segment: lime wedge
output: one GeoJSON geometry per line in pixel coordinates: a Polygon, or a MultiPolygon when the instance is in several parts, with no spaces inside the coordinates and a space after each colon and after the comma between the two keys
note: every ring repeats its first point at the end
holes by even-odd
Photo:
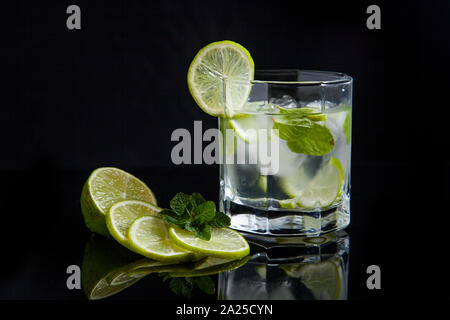
{"type": "Polygon", "coordinates": [[[296,198],[297,205],[305,208],[326,207],[330,206],[338,196],[342,183],[343,176],[341,172],[342,168],[339,161],[335,158],[331,158],[331,160],[325,165],[320,170],[306,188],[304,188],[296,198]]]}
{"type": "Polygon", "coordinates": [[[106,216],[106,224],[110,234],[112,235],[114,239],[127,248],[131,249],[128,239],[128,229],[136,219],[145,216],[157,216],[161,209],[145,202],[134,200],[128,200],[124,201],[121,201],[112,206],[106,216]]]}
{"type": "Polygon", "coordinates": [[[196,253],[222,258],[239,259],[249,255],[249,246],[245,238],[236,231],[226,228],[211,228],[211,238],[209,241],[198,238],[191,232],[177,228],[171,227],[169,231],[169,236],[178,246],[196,253]]]}
{"type": "Polygon", "coordinates": [[[153,192],[141,181],[127,172],[116,168],[106,167],[94,170],[84,185],[80,199],[81,207],[85,223],[90,230],[108,237],[109,233],[105,223],[105,215],[109,210],[112,205],[119,201],[132,199],[144,201],[154,205],[157,205],[153,192]]]}
{"type": "Polygon", "coordinates": [[[254,72],[254,63],[248,51],[240,45],[232,41],[218,41],[210,44],[201,49],[194,58],[189,68],[187,77],[188,85],[191,95],[202,110],[211,115],[216,116],[223,116],[227,108],[227,115],[231,116],[243,106],[247,100],[250,92],[249,80],[253,80],[254,72]],[[223,79],[236,80],[232,82],[228,82],[224,93],[224,86],[223,79]]]}
{"type": "Polygon", "coordinates": [[[317,263],[299,264],[294,264],[281,266],[289,276],[296,278],[300,278],[305,285],[305,286],[309,288],[313,294],[315,299],[320,300],[337,300],[339,297],[341,285],[341,276],[339,272],[338,267],[335,263],[328,261],[322,261],[317,263]]]}
{"type": "Polygon", "coordinates": [[[161,218],[150,216],[146,216],[138,219],[133,223],[129,229],[128,234],[129,243],[132,250],[154,260],[169,262],[179,262],[192,260],[193,256],[192,252],[180,248],[169,239],[167,224],[161,218]]]}

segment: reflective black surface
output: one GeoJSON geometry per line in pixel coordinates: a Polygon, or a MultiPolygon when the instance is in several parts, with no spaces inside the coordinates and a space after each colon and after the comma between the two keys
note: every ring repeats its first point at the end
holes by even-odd
{"type": "MultiPolygon", "coordinates": [[[[3,231],[6,239],[10,239],[3,252],[0,293],[0,299],[87,299],[83,290],[69,290],[65,284],[69,276],[66,272],[70,264],[82,267],[86,244],[91,238],[91,234],[84,225],[79,203],[81,188],[90,171],[52,171],[44,166],[39,170],[21,173],[11,172],[0,174],[3,182],[1,193],[9,200],[2,203],[4,212],[11,213],[5,216],[7,228],[3,231]],[[27,190],[32,190],[25,200],[19,190],[23,190],[23,181],[27,181],[27,190]]],[[[351,225],[345,231],[348,235],[345,241],[349,242],[349,252],[345,252],[345,270],[347,286],[344,296],[349,299],[393,298],[399,294],[403,297],[414,296],[419,290],[434,290],[436,294],[444,290],[431,281],[410,281],[418,272],[428,274],[431,280],[435,275],[429,271],[433,266],[424,260],[424,251],[419,251],[427,243],[412,236],[406,237],[404,230],[389,229],[399,223],[397,218],[404,217],[393,202],[386,202],[395,195],[377,196],[373,189],[363,193],[358,193],[358,166],[353,171],[355,190],[351,199],[352,220],[351,225]],[[368,277],[366,270],[369,265],[378,265],[381,269],[381,290],[369,290],[365,284],[368,277]],[[414,268],[410,267],[414,260],[414,268]]],[[[216,284],[216,293],[211,295],[196,289],[192,294],[192,298],[215,300],[220,292],[222,298],[231,297],[227,290],[248,278],[241,273],[253,273],[247,277],[257,279],[259,286],[272,286],[269,282],[274,279],[280,283],[300,286],[299,276],[289,277],[285,269],[276,266],[304,262],[300,256],[309,254],[315,262],[329,258],[320,255],[320,251],[304,251],[295,247],[295,241],[274,239],[261,241],[249,238],[252,247],[249,262],[226,277],[222,275],[211,275],[216,284]],[[289,246],[281,250],[271,248],[275,244],[280,248],[280,242],[289,246]]],[[[201,192],[207,198],[217,200],[218,168],[214,166],[198,166],[148,170],[138,170],[130,171],[147,183],[154,192],[161,206],[166,206],[176,191],[201,192]]],[[[180,295],[175,295],[161,278],[155,273],[147,276],[121,292],[106,299],[186,299],[180,295]]],[[[280,294],[272,298],[311,298],[311,291],[304,285],[296,291],[303,294],[280,294]]],[[[237,298],[245,298],[244,290],[237,298]]],[[[287,267],[288,271],[301,268],[287,267]]],[[[383,170],[388,173],[388,166],[383,170]]],[[[326,253],[331,256],[336,253],[326,253]]]]}
{"type": "MultiPolygon", "coordinates": [[[[203,130],[217,126],[217,120],[196,107],[186,85],[186,75],[189,63],[199,48],[213,41],[229,39],[242,43],[250,50],[258,68],[302,68],[341,71],[354,77],[351,194],[351,224],[346,230],[350,239],[350,258],[348,264],[348,299],[448,299],[447,245],[449,220],[447,199],[450,193],[450,163],[446,155],[448,147],[447,103],[448,81],[448,3],[430,0],[423,3],[419,1],[378,3],[382,11],[382,30],[368,30],[365,24],[369,2],[345,2],[247,1],[219,2],[204,7],[201,2],[173,1],[111,2],[77,1],[82,10],[82,30],[70,32],[65,26],[67,2],[16,1],[4,11],[7,28],[4,48],[7,82],[2,97],[0,134],[2,138],[0,182],[1,248],[0,299],[86,299],[83,290],[67,290],[67,266],[82,265],[85,246],[91,236],[83,222],[78,201],[82,186],[92,169],[102,166],[117,166],[138,176],[151,187],[163,207],[176,192],[201,192],[207,199],[218,200],[218,166],[196,165],[176,166],[171,163],[170,152],[174,144],[169,138],[175,128],[185,128],[193,132],[193,120],[202,120],[203,130]],[[381,268],[381,290],[367,290],[367,270],[371,264],[381,268]]],[[[172,293],[165,282],[155,275],[150,275],[109,299],[185,299],[172,293]]],[[[216,299],[197,290],[193,298],[216,299]]]]}

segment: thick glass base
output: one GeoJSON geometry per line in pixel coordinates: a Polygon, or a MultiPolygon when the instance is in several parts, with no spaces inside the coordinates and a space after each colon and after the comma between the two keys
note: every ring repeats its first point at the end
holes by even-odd
{"type": "Polygon", "coordinates": [[[322,234],[343,229],[349,225],[350,221],[350,212],[346,201],[332,208],[322,211],[317,210],[313,211],[303,211],[284,209],[271,210],[271,209],[264,210],[246,205],[236,203],[229,200],[223,200],[221,203],[221,209],[232,218],[230,228],[240,231],[267,236],[283,237],[284,236],[297,236],[316,237],[322,234]]]}

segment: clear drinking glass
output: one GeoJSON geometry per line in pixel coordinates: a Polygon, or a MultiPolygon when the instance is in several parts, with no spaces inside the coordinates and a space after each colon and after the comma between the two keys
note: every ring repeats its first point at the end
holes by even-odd
{"type": "Polygon", "coordinates": [[[223,79],[223,103],[225,116],[218,119],[221,133],[220,195],[220,208],[231,217],[231,227],[238,230],[258,234],[280,236],[316,236],[326,232],[345,228],[350,223],[350,178],[351,146],[352,78],[342,73],[298,70],[255,71],[255,80],[250,82],[223,79]]]}

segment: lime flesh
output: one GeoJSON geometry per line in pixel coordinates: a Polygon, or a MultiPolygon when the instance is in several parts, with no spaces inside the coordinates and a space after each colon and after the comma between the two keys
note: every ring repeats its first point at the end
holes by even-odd
{"type": "Polygon", "coordinates": [[[169,231],[169,236],[178,246],[196,253],[222,258],[239,259],[249,255],[249,246],[245,238],[236,231],[226,228],[211,228],[211,240],[203,240],[197,237],[191,232],[177,228],[171,227],[169,231]]]}
{"type": "Polygon", "coordinates": [[[248,98],[250,91],[250,85],[249,81],[253,80],[254,72],[254,63],[248,51],[241,45],[232,41],[218,41],[210,44],[201,49],[194,58],[189,68],[187,77],[189,90],[192,96],[201,109],[207,113],[214,116],[221,116],[226,114],[230,116],[244,105],[248,98]],[[228,80],[238,80],[234,81],[225,82],[228,80]]]}
{"type": "Polygon", "coordinates": [[[157,216],[161,209],[145,202],[134,200],[127,200],[119,202],[112,206],[106,216],[106,224],[110,234],[112,235],[114,239],[127,248],[131,249],[128,237],[128,230],[135,220],[144,216],[157,216]]]}
{"type": "Polygon", "coordinates": [[[191,260],[194,256],[191,252],[178,247],[169,237],[168,232],[168,228],[165,221],[158,217],[146,216],[136,220],[129,229],[128,234],[129,243],[132,250],[151,259],[167,262],[179,262],[191,260]]]}
{"type": "Polygon", "coordinates": [[[152,191],[141,181],[127,172],[116,168],[109,167],[105,167],[94,170],[84,185],[80,200],[82,212],[85,223],[89,229],[93,232],[101,234],[105,236],[109,236],[109,232],[105,223],[105,216],[113,204],[119,201],[132,199],[144,201],[154,205],[158,204],[152,191]]]}

